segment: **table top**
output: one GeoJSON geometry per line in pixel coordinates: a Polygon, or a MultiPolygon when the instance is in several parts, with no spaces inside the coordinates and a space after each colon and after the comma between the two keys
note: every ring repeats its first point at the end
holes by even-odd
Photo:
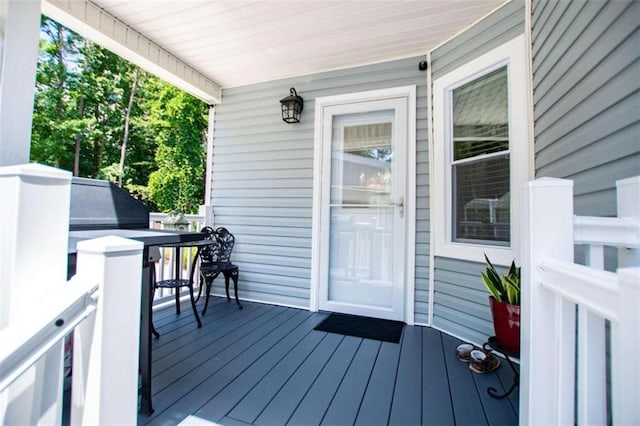
{"type": "Polygon", "coordinates": [[[77,252],[76,245],[80,241],[112,235],[135,240],[142,242],[146,247],[151,246],[167,246],[173,244],[181,244],[183,243],[192,245],[196,242],[201,242],[206,245],[212,242],[204,243],[205,234],[198,232],[176,231],[149,229],[119,229],[79,230],[69,232],[68,247],[68,254],[74,254],[77,252]]]}
{"type": "Polygon", "coordinates": [[[171,248],[192,247],[198,247],[210,245],[215,243],[215,240],[199,240],[195,241],[186,241],[171,243],[161,244],[158,246],[171,248]]]}

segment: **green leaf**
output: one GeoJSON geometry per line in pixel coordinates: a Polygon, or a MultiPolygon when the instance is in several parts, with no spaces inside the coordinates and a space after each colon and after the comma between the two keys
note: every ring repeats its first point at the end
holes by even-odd
{"type": "Polygon", "coordinates": [[[487,276],[484,272],[480,272],[485,285],[487,288],[492,294],[495,299],[499,301],[501,300],[501,296],[500,293],[493,283],[487,276]]]}
{"type": "Polygon", "coordinates": [[[498,301],[518,305],[520,304],[520,296],[521,292],[520,283],[520,269],[513,260],[506,275],[500,275],[485,253],[486,266],[486,272],[481,272],[481,276],[486,287],[498,301]]]}

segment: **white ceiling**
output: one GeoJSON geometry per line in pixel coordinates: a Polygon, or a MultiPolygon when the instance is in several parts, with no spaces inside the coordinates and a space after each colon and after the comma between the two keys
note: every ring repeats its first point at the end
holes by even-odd
{"type": "Polygon", "coordinates": [[[411,1],[389,0],[266,0],[258,1],[236,0],[92,0],[92,2],[224,88],[244,85],[287,77],[355,66],[423,54],[488,13],[507,0],[417,0],[411,1]]]}

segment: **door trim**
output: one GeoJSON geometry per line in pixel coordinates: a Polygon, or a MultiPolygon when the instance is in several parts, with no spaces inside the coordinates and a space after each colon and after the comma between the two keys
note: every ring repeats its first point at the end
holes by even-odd
{"type": "Polygon", "coordinates": [[[415,277],[415,244],[416,222],[416,86],[403,86],[392,88],[316,98],[315,103],[313,187],[312,224],[312,244],[310,298],[310,310],[314,312],[319,311],[320,271],[320,251],[321,241],[320,234],[321,226],[323,149],[323,120],[325,107],[353,103],[398,98],[404,98],[407,103],[407,120],[408,124],[406,154],[407,161],[406,168],[406,200],[405,204],[406,224],[405,249],[405,263],[404,321],[410,325],[414,325],[415,277]]]}

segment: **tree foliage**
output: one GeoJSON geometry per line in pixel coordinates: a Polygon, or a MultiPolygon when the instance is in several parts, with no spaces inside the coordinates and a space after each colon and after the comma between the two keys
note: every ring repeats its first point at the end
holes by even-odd
{"type": "Polygon", "coordinates": [[[155,89],[156,97],[148,99],[146,105],[150,120],[146,123],[154,129],[157,147],[155,159],[159,169],[151,173],[149,180],[149,193],[161,210],[168,211],[174,208],[184,212],[197,210],[198,203],[203,197],[204,152],[203,145],[206,140],[205,130],[207,125],[206,110],[200,101],[172,86],[160,83],[155,89]]]}
{"type": "Polygon", "coordinates": [[[203,197],[203,165],[206,125],[206,105],[201,101],[141,70],[129,62],[83,38],[49,18],[43,17],[41,24],[40,52],[38,62],[30,160],[73,171],[74,175],[118,182],[121,157],[124,154],[122,186],[149,204],[150,208],[171,211],[195,212],[203,197]],[[126,140],[124,153],[120,152],[126,140]]]}

